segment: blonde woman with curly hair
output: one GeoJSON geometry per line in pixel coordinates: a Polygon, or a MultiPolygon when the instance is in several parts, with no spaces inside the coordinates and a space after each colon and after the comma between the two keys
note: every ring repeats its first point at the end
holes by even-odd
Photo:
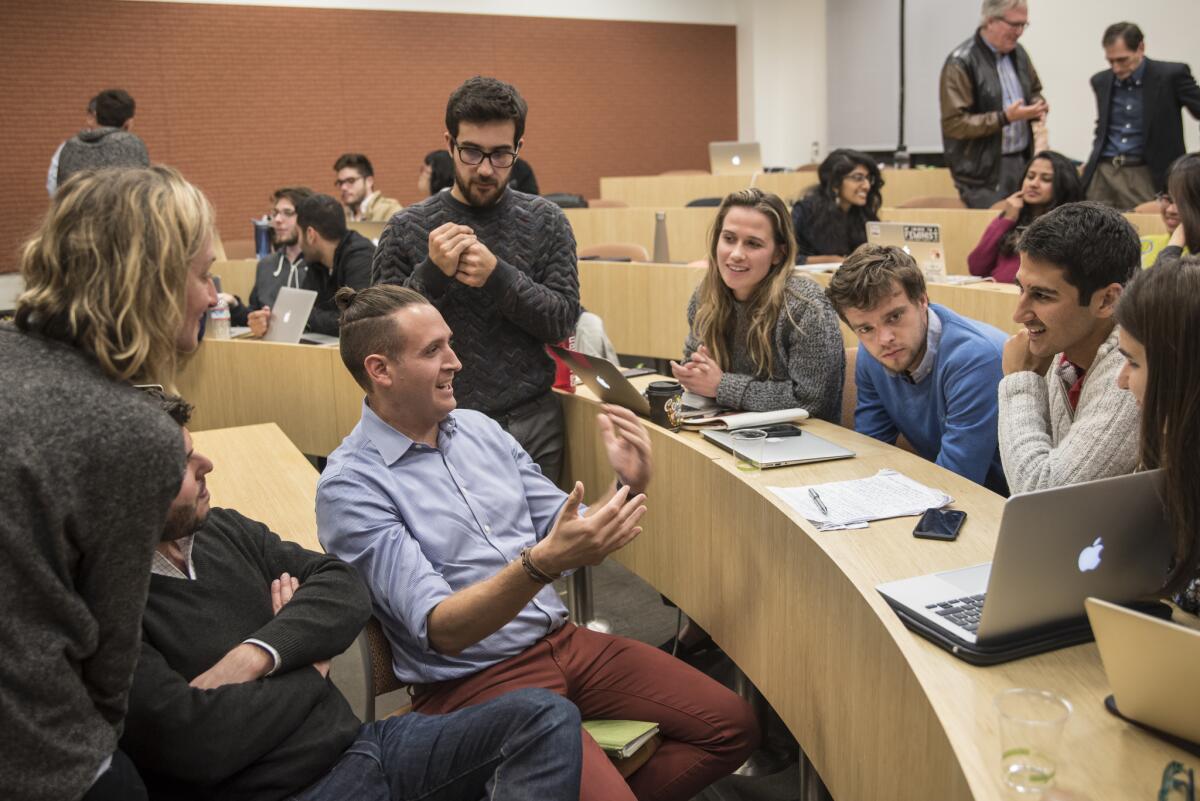
{"type": "Polygon", "coordinates": [[[671,364],[674,375],[687,390],[714,399],[724,407],[752,411],[766,411],[802,406],[814,417],[839,422],[845,363],[845,354],[837,316],[821,288],[809,278],[794,274],[796,247],[790,214],[780,197],[754,188],[733,192],[723,200],[711,229],[707,272],[688,305],[690,332],[685,343],[684,361],[671,364]]]}
{"type": "Polygon", "coordinates": [[[136,382],[171,383],[179,355],[196,349],[202,316],[217,301],[211,278],[213,213],[203,194],[170,168],[78,172],[60,187],[39,229],[24,246],[19,265],[26,288],[17,301],[15,324],[0,323],[0,421],[4,458],[0,460],[0,637],[5,652],[0,671],[6,701],[0,705],[0,728],[5,757],[0,763],[0,796],[12,798],[145,798],[144,790],[131,763],[117,750],[130,682],[139,651],[141,618],[155,546],[161,539],[170,504],[180,489],[187,459],[180,427],[132,385],[136,382]]]}

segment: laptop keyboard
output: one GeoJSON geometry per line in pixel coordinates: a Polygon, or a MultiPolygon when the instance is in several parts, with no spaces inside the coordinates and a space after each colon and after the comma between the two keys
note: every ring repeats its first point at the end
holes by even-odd
{"type": "Polygon", "coordinates": [[[974,634],[978,628],[986,593],[926,605],[926,609],[974,634]]]}

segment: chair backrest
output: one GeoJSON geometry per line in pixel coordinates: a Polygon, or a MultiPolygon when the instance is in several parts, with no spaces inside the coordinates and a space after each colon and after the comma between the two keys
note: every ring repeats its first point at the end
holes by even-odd
{"type": "Polygon", "coordinates": [[[708,175],[712,174],[708,170],[692,169],[682,169],[678,170],[671,170],[658,173],[661,176],[693,176],[708,175]]]}
{"type": "Polygon", "coordinates": [[[618,259],[629,259],[636,262],[650,262],[648,250],[642,245],[634,243],[615,242],[613,243],[603,243],[580,248],[577,255],[581,258],[618,259]]]}
{"type": "Polygon", "coordinates": [[[371,722],[375,720],[375,697],[400,689],[405,686],[396,678],[393,667],[392,652],[381,625],[373,615],[365,625],[358,638],[363,665],[365,694],[364,721],[371,722]]]}
{"type": "Polygon", "coordinates": [[[601,198],[588,198],[587,203],[589,208],[624,208],[628,207],[628,203],[621,200],[601,198]]]}
{"type": "Polygon", "coordinates": [[[1161,208],[1157,200],[1151,200],[1140,204],[1133,209],[1133,213],[1138,213],[1157,214],[1161,213],[1161,208]]]}
{"type": "Polygon", "coordinates": [[[858,347],[845,347],[846,368],[844,377],[841,418],[841,425],[850,429],[854,429],[854,413],[856,406],[857,394],[856,389],[855,370],[858,347]]]}
{"type": "Polygon", "coordinates": [[[965,203],[958,196],[918,196],[901,202],[894,207],[899,208],[940,208],[961,209],[966,208],[965,203]]]}

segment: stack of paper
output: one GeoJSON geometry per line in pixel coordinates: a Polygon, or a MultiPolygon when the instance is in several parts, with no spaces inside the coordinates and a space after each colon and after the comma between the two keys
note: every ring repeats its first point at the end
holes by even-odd
{"type": "Polygon", "coordinates": [[[952,502],[952,498],[943,492],[928,487],[893,470],[884,469],[874,476],[863,479],[797,487],[770,487],[772,491],[796,511],[823,530],[865,527],[868,521],[898,517],[919,515],[929,508],[940,508],[952,502]],[[828,511],[824,513],[810,491],[814,490],[828,511]]]}
{"type": "Polygon", "coordinates": [[[621,720],[588,720],[583,722],[583,727],[605,752],[618,759],[624,759],[633,755],[660,730],[656,723],[639,721],[621,720]]]}
{"type": "Polygon", "coordinates": [[[806,420],[810,416],[804,408],[795,407],[786,409],[762,412],[741,412],[730,410],[706,413],[701,416],[687,416],[682,421],[682,427],[689,429],[710,428],[714,429],[731,430],[750,428],[756,428],[778,424],[806,420]]]}

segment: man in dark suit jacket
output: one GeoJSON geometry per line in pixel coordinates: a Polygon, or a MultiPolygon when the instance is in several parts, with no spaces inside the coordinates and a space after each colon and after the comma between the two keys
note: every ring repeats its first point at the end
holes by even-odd
{"type": "Polygon", "coordinates": [[[1200,120],[1200,90],[1187,64],[1152,60],[1144,56],[1143,33],[1135,23],[1120,22],[1107,27],[1102,41],[1111,69],[1093,75],[1091,82],[1097,101],[1098,112],[1093,149],[1084,174],[1087,197],[1126,210],[1150,199],[1165,189],[1167,168],[1185,149],[1180,109],[1185,106],[1194,117],[1200,120]]]}

